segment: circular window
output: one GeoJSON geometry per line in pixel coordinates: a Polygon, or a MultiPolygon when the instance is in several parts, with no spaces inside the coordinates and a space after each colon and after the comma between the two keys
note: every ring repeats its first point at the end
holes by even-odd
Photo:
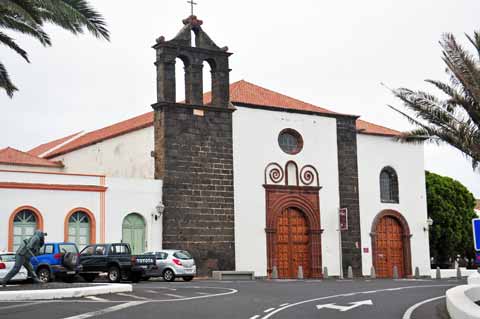
{"type": "Polygon", "coordinates": [[[302,150],[303,146],[303,140],[300,134],[296,131],[292,129],[285,129],[280,132],[278,139],[278,142],[280,147],[285,153],[294,155],[298,153],[302,150]]]}

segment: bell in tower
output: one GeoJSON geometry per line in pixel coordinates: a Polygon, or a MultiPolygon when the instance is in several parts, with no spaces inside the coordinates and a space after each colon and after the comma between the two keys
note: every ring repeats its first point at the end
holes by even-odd
{"type": "Polygon", "coordinates": [[[187,249],[197,261],[197,274],[202,275],[209,275],[212,270],[235,270],[233,169],[232,116],[234,109],[229,100],[229,56],[228,49],[218,47],[202,28],[202,21],[192,15],[183,21],[184,26],[172,40],[166,42],[164,37],[158,38],[154,47],[156,51],[157,85],[157,102],[153,105],[155,116],[154,124],[155,136],[155,178],[163,180],[163,202],[165,206],[163,217],[163,249],[187,249]],[[175,61],[178,57],[185,64],[185,102],[177,103],[176,97],[175,61]],[[209,63],[212,71],[212,87],[211,100],[205,102],[203,92],[203,62],[209,63]]]}

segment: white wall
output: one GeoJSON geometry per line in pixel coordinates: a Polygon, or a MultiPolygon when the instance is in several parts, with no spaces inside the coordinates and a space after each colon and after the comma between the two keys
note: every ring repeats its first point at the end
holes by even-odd
{"type": "Polygon", "coordinates": [[[115,178],[107,178],[107,182],[108,190],[106,196],[106,242],[120,242],[122,239],[122,226],[123,220],[129,213],[138,213],[143,217],[146,224],[146,250],[158,250],[162,248],[162,219],[159,215],[156,221],[154,217],[157,212],[155,208],[159,203],[162,198],[162,180],[135,179],[115,178]]]}
{"type": "Polygon", "coordinates": [[[254,270],[257,276],[267,276],[267,258],[265,229],[266,225],[266,211],[264,181],[264,169],[271,162],[276,162],[283,166],[289,160],[293,160],[298,164],[299,168],[307,164],[312,164],[318,171],[321,188],[320,193],[320,204],[321,226],[324,230],[322,237],[322,266],[328,266],[330,275],[338,275],[339,271],[337,216],[339,201],[336,126],[336,120],[332,118],[292,113],[260,110],[242,107],[238,107],[237,111],[233,113],[234,190],[235,194],[235,236],[236,270],[254,270]],[[296,130],[302,135],[304,142],[303,150],[298,155],[289,155],[283,152],[278,145],[278,135],[284,128],[292,128],[296,130]]]}
{"type": "Polygon", "coordinates": [[[420,267],[420,274],[430,276],[430,260],[428,237],[428,233],[423,230],[427,220],[427,212],[423,148],[423,144],[404,144],[394,141],[392,138],[359,134],[357,135],[358,155],[361,234],[362,248],[368,248],[369,253],[362,253],[362,265],[364,275],[368,275],[372,264],[372,248],[370,234],[373,220],[378,213],[385,209],[390,209],[398,211],[404,216],[408,223],[411,230],[412,274],[416,266],[420,267]],[[394,168],[398,176],[399,188],[399,204],[380,203],[380,192],[379,177],[381,169],[386,166],[390,166],[394,168]]]}
{"type": "Polygon", "coordinates": [[[61,160],[65,166],[64,172],[86,173],[93,174],[103,174],[114,177],[135,178],[144,178],[153,179],[154,175],[154,158],[150,156],[154,148],[154,131],[153,126],[138,130],[103,141],[54,158],[51,160],[61,160]]]}
{"type": "MultiPolygon", "coordinates": [[[[96,222],[96,241],[101,243],[101,193],[95,192],[48,190],[13,189],[0,189],[0,251],[8,248],[8,223],[10,215],[20,206],[32,206],[40,211],[44,220],[44,229],[48,234],[47,241],[64,241],[64,223],[66,215],[73,209],[79,207],[87,208],[94,214],[96,222]]],[[[155,207],[162,197],[162,180],[114,178],[106,178],[105,207],[105,238],[107,242],[120,242],[122,238],[122,225],[123,219],[128,213],[136,212],[144,217],[146,224],[146,249],[161,249],[162,219],[154,220],[155,207]]],[[[11,172],[0,172],[0,182],[32,183],[45,184],[76,185],[91,185],[100,186],[100,177],[93,176],[80,176],[57,174],[46,174],[11,172]]]]}
{"type": "MultiPolygon", "coordinates": [[[[44,190],[16,189],[0,189],[0,250],[5,250],[8,246],[8,224],[10,216],[15,210],[21,206],[31,206],[39,210],[43,217],[44,223],[44,229],[48,234],[47,241],[64,241],[64,221],[67,214],[73,209],[79,207],[83,207],[89,209],[95,216],[97,228],[96,231],[98,240],[100,231],[100,198],[99,193],[94,192],[44,190]]],[[[0,182],[6,182],[52,184],[77,185],[99,185],[99,177],[90,177],[46,174],[22,173],[14,173],[0,172],[0,182]]]]}

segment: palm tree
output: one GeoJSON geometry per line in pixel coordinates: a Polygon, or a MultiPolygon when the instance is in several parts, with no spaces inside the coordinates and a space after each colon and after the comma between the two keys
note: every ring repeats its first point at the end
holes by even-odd
{"type": "MultiPolygon", "coordinates": [[[[0,0],[0,43],[8,47],[13,50],[29,62],[27,52],[18,45],[13,38],[3,32],[3,30],[17,32],[31,36],[36,39],[44,46],[51,46],[50,38],[43,28],[46,23],[54,24],[76,35],[83,33],[85,28],[97,38],[109,39],[109,35],[104,18],[90,6],[88,2],[84,0],[0,0]]],[[[9,97],[13,97],[14,92],[18,90],[12,82],[8,73],[4,65],[0,62],[0,88],[5,90],[9,97]]]]}
{"type": "Polygon", "coordinates": [[[400,88],[392,91],[395,96],[402,100],[405,108],[415,114],[412,116],[394,107],[389,106],[403,115],[418,128],[405,133],[400,137],[400,141],[413,142],[425,139],[432,141],[448,143],[462,152],[471,159],[473,168],[477,167],[480,161],[480,32],[475,32],[473,37],[466,35],[467,39],[476,49],[475,54],[471,54],[460,45],[452,34],[445,34],[440,42],[443,52],[442,58],[446,65],[446,72],[449,77],[448,83],[432,80],[425,80],[443,93],[443,99],[423,91],[415,91],[405,88],[400,88]]]}

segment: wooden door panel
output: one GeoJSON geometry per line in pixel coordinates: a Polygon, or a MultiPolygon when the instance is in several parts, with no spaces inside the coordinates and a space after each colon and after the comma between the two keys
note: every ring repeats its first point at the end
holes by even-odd
{"type": "Polygon", "coordinates": [[[374,256],[375,260],[377,276],[383,278],[393,277],[393,267],[397,266],[399,276],[404,277],[404,258],[403,235],[403,229],[399,222],[395,218],[388,216],[384,216],[378,223],[376,227],[376,255],[374,256]]]}
{"type": "Polygon", "coordinates": [[[310,252],[308,227],[304,214],[298,210],[289,208],[283,211],[277,218],[276,249],[276,261],[280,279],[281,278],[296,278],[298,275],[298,268],[301,264],[305,277],[310,277],[310,252]]]}

